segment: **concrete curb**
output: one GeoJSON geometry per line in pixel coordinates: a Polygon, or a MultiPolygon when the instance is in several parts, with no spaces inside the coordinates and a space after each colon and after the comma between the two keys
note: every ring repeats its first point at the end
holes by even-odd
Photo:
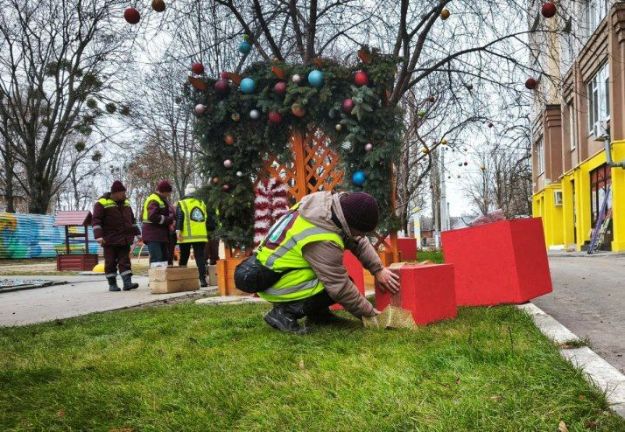
{"type": "MultiPolygon", "coordinates": [[[[588,381],[604,392],[612,410],[621,417],[625,418],[625,376],[601,357],[588,347],[574,348],[560,347],[561,356],[583,371],[588,381]]],[[[556,320],[533,303],[516,306],[530,315],[541,332],[551,340],[558,344],[563,344],[567,342],[579,341],[581,339],[556,320]]]]}

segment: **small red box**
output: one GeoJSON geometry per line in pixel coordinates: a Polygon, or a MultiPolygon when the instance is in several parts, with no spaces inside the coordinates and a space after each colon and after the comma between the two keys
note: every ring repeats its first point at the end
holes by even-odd
{"type": "Polygon", "coordinates": [[[450,264],[434,264],[430,265],[406,264],[398,269],[400,277],[400,292],[395,296],[381,290],[376,285],[376,308],[381,311],[391,304],[411,311],[415,322],[420,325],[424,325],[441,320],[456,318],[457,312],[454,283],[454,266],[450,264]]]}
{"type": "Polygon", "coordinates": [[[442,237],[443,252],[446,263],[455,264],[455,280],[457,301],[459,306],[479,306],[503,304],[522,304],[533,298],[552,292],[552,285],[541,220],[537,218],[530,218],[496,222],[478,226],[443,232],[442,237]]]}
{"type": "Polygon", "coordinates": [[[417,261],[417,242],[415,238],[405,237],[401,237],[403,238],[398,238],[398,248],[400,252],[400,257],[401,261],[417,261]]]}
{"type": "MultiPolygon", "coordinates": [[[[365,294],[364,269],[361,263],[355,255],[347,249],[344,253],[343,264],[347,270],[349,276],[357,287],[359,292],[364,296],[365,294]]],[[[341,310],[344,308],[340,305],[336,304],[331,307],[332,310],[341,310]]]]}

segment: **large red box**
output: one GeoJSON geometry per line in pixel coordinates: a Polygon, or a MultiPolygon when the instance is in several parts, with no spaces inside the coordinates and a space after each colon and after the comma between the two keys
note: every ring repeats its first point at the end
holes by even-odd
{"type": "Polygon", "coordinates": [[[457,314],[456,300],[454,284],[454,266],[450,264],[430,264],[426,265],[412,264],[406,264],[398,269],[393,269],[400,274],[400,292],[394,296],[381,290],[376,285],[376,308],[381,311],[390,305],[398,306],[411,311],[416,324],[424,325],[441,320],[455,318],[457,314]]]}
{"type": "Polygon", "coordinates": [[[542,223],[539,217],[506,221],[501,221],[478,226],[442,232],[442,243],[445,262],[455,265],[455,280],[457,301],[459,306],[478,306],[504,304],[518,304],[526,302],[533,298],[552,292],[552,284],[546,250],[542,223]]]}
{"type": "MultiPolygon", "coordinates": [[[[357,287],[359,292],[364,296],[365,294],[364,269],[361,263],[358,259],[354,254],[347,250],[344,253],[343,264],[347,270],[349,276],[357,287]]],[[[336,304],[331,307],[332,310],[341,310],[344,308],[340,305],[336,304]]]]}

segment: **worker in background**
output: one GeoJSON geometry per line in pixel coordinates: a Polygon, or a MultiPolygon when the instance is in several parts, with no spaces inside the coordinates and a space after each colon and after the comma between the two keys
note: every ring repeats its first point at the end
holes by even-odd
{"type": "Polygon", "coordinates": [[[175,215],[172,210],[169,200],[173,189],[170,183],[166,180],[162,180],[158,184],[155,192],[153,193],[145,200],[142,213],[143,231],[142,237],[144,242],[148,247],[151,267],[155,263],[167,263],[169,259],[169,240],[170,226],[175,220],[175,215]]]}
{"type": "Polygon", "coordinates": [[[130,247],[134,242],[135,236],[139,236],[141,233],[129,202],[126,197],[126,189],[121,181],[115,180],[109,192],[104,194],[94,205],[92,220],[95,240],[103,247],[105,263],[105,273],[109,286],[109,291],[120,291],[117,281],[117,271],[121,275],[124,291],[138,288],[138,284],[132,282],[132,276],[130,254],[130,247]]]}
{"type": "Polygon", "coordinates": [[[176,230],[177,238],[180,249],[180,255],[179,266],[186,266],[190,256],[191,247],[193,247],[194,257],[198,270],[200,283],[201,287],[207,287],[206,274],[206,262],[204,256],[205,247],[208,240],[208,216],[205,203],[193,196],[197,189],[192,185],[187,185],[185,192],[185,196],[176,204],[176,230]]]}
{"type": "Polygon", "coordinates": [[[392,293],[399,292],[399,277],[384,267],[375,249],[365,235],[375,230],[378,224],[378,204],[371,195],[361,192],[334,194],[330,192],[318,192],[306,196],[272,227],[258,248],[255,258],[246,261],[237,268],[235,279],[252,281],[252,285],[269,285],[269,287],[261,286],[258,295],[273,304],[273,309],[264,317],[267,323],[278,330],[297,333],[303,332],[297,320],[304,317],[316,324],[332,322],[335,318],[329,310],[330,305],[338,303],[356,317],[370,317],[379,313],[367,299],[361,295],[349,276],[343,264],[344,249],[349,249],[374,276],[376,281],[381,288],[392,293]],[[277,279],[272,278],[266,271],[274,273],[277,279]],[[251,276],[246,279],[246,272],[251,276]]]}

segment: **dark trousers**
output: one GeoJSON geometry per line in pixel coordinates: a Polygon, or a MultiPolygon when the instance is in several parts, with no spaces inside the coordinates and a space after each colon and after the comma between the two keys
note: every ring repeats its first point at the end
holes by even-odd
{"type": "Polygon", "coordinates": [[[177,242],[176,234],[177,233],[173,232],[169,234],[168,255],[168,263],[169,265],[173,265],[176,244],[177,242]]]}
{"type": "Polygon", "coordinates": [[[193,247],[194,255],[195,260],[198,268],[199,276],[200,280],[205,281],[206,275],[206,262],[204,256],[204,250],[207,242],[197,242],[193,243],[182,243],[179,245],[180,249],[180,255],[179,266],[186,266],[188,262],[190,255],[191,247],[193,247]]]}
{"type": "Polygon", "coordinates": [[[131,273],[130,249],[130,245],[103,245],[105,264],[105,271],[106,277],[116,277],[118,269],[120,275],[124,276],[131,273]]]}
{"type": "Polygon", "coordinates": [[[168,261],[169,257],[169,242],[149,242],[147,243],[149,254],[149,263],[168,261]]]}
{"type": "Polygon", "coordinates": [[[309,317],[314,316],[320,313],[326,312],[331,305],[335,304],[335,301],[331,299],[327,292],[325,290],[311,297],[303,300],[299,300],[291,302],[278,303],[274,303],[274,306],[279,307],[282,305],[286,305],[297,306],[297,309],[301,310],[303,315],[309,317]]]}
{"type": "Polygon", "coordinates": [[[219,239],[210,239],[205,245],[205,251],[206,261],[209,261],[209,265],[215,265],[219,259],[219,239]]]}

